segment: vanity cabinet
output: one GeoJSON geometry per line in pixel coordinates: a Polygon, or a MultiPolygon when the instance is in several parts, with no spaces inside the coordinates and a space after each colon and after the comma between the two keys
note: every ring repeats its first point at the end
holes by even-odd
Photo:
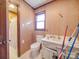
{"type": "MultiPolygon", "coordinates": [[[[62,42],[64,41],[57,41],[51,40],[53,41],[46,39],[42,39],[42,55],[44,59],[50,58],[48,59],[54,59],[53,56],[58,56],[58,54],[62,46],[62,42]]],[[[70,58],[71,59],[75,59],[76,54],[79,52],[79,46],[75,46],[72,51],[70,58]]],[[[68,49],[66,52],[66,57],[68,54],[68,49]]],[[[71,45],[69,45],[68,48],[69,49],[71,45]]]]}

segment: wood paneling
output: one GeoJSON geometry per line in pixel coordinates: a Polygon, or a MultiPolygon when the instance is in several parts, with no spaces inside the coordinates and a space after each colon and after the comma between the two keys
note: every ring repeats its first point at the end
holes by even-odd
{"type": "Polygon", "coordinates": [[[33,35],[34,37],[33,33],[34,35],[34,13],[33,9],[29,6],[28,7],[28,3],[27,5],[24,1],[21,0],[19,8],[20,14],[20,55],[21,55],[27,51],[27,50],[31,48],[30,47],[31,43],[34,41],[33,37],[34,39],[33,35]]]}
{"type": "Polygon", "coordinates": [[[39,8],[40,9],[35,10],[36,13],[41,11],[46,10],[46,31],[44,32],[35,32],[38,34],[42,34],[40,33],[44,34],[49,33],[59,35],[63,35],[64,33],[64,31],[67,24],[68,26],[68,34],[66,35],[70,35],[73,31],[76,26],[79,22],[79,1],[77,0],[57,0],[52,3],[39,8]]]}

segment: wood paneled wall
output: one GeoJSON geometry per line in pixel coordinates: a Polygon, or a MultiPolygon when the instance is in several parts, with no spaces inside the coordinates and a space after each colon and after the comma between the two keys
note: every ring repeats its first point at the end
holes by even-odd
{"type": "Polygon", "coordinates": [[[40,33],[40,31],[37,31],[36,30],[36,34],[44,34],[48,33],[53,34],[60,35],[64,35],[64,30],[65,32],[66,25],[68,25],[68,34],[66,35],[70,35],[73,31],[76,26],[79,22],[79,1],[77,0],[55,0],[57,1],[53,2],[52,3],[42,7],[34,11],[36,12],[36,13],[41,11],[46,10],[46,31],[44,32],[41,31],[42,32],[40,33]]]}
{"type": "Polygon", "coordinates": [[[30,47],[30,45],[34,42],[33,38],[34,40],[34,10],[32,8],[27,5],[29,4],[27,4],[23,1],[21,0],[20,3],[19,9],[20,13],[20,53],[22,54],[26,52],[30,47]]]}

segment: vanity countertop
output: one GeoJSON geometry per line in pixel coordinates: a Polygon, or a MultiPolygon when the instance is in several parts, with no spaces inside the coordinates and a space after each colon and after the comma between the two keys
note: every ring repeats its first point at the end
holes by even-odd
{"type": "MultiPolygon", "coordinates": [[[[46,42],[55,44],[62,45],[63,40],[63,36],[61,39],[55,38],[48,38],[46,37],[42,39],[41,38],[42,42],[46,42]]],[[[77,40],[76,43],[74,46],[74,47],[79,49],[79,42],[77,40]]],[[[71,46],[72,43],[74,38],[73,38],[69,44],[68,46],[71,46]]],[[[69,37],[67,37],[66,39],[65,46],[67,42],[69,37]]]]}

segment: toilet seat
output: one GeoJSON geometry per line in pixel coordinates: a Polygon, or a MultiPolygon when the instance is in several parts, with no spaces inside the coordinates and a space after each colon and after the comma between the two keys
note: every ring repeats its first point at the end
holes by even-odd
{"type": "Polygon", "coordinates": [[[38,42],[34,43],[31,45],[32,50],[33,49],[40,47],[40,43],[38,42]]]}

